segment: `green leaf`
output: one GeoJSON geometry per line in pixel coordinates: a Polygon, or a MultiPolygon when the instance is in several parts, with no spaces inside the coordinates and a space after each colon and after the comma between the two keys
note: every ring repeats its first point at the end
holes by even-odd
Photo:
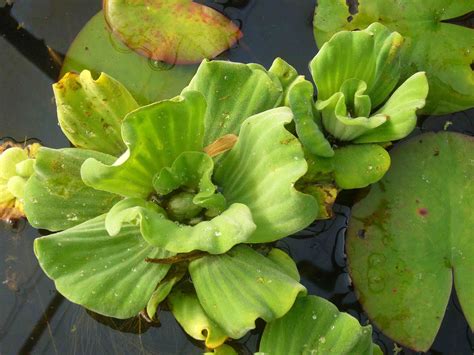
{"type": "Polygon", "coordinates": [[[205,58],[212,58],[231,47],[242,35],[239,29],[232,21],[213,9],[204,5],[187,0],[171,0],[165,1],[157,0],[149,1],[105,0],[103,5],[105,17],[114,34],[118,36],[126,45],[138,53],[153,59],[173,63],[195,63],[205,58]]]}
{"type": "Polygon", "coordinates": [[[363,145],[350,145],[336,149],[334,159],[334,176],[337,186],[343,189],[349,189],[362,188],[372,184],[380,180],[386,173],[390,166],[390,156],[384,148],[378,145],[372,144],[365,144],[363,145]]]}
{"type": "Polygon", "coordinates": [[[277,248],[272,248],[268,254],[267,253],[267,258],[272,261],[281,268],[282,272],[291,277],[298,282],[300,281],[300,276],[296,265],[292,258],[288,254],[282,250],[277,248]]]}
{"type": "Polygon", "coordinates": [[[68,72],[74,72],[78,73],[84,70],[90,70],[95,77],[104,72],[121,82],[130,92],[141,106],[176,96],[187,85],[197,69],[196,65],[177,66],[155,61],[134,52],[109,32],[102,10],[88,22],[75,39],[67,52],[61,72],[61,77],[68,72]]]}
{"type": "Polygon", "coordinates": [[[95,190],[85,185],[81,179],[80,168],[85,159],[92,158],[108,163],[114,162],[114,157],[102,153],[75,148],[67,148],[56,150],[42,147],[37,156],[34,175],[27,181],[25,195],[25,213],[32,227],[54,231],[63,230],[79,224],[107,212],[114,204],[120,200],[119,196],[105,192],[95,190]]]}
{"type": "Polygon", "coordinates": [[[434,0],[428,3],[414,1],[410,2],[397,2],[390,0],[358,0],[358,13],[351,14],[345,0],[320,0],[316,9],[314,20],[314,32],[319,48],[335,34],[342,30],[362,29],[374,22],[381,22],[393,31],[397,31],[408,40],[402,45],[403,63],[401,70],[401,81],[405,80],[413,74],[420,71],[426,71],[429,80],[430,92],[424,113],[443,114],[464,110],[474,106],[474,89],[473,74],[471,66],[474,60],[474,30],[454,24],[446,23],[446,20],[453,19],[474,11],[474,2],[458,0],[454,1],[434,0]]]}
{"type": "Polygon", "coordinates": [[[204,355],[209,355],[213,354],[218,355],[238,355],[238,354],[230,345],[224,344],[219,347],[215,349],[214,348],[212,352],[205,352],[204,355]]]}
{"type": "Polygon", "coordinates": [[[207,103],[204,144],[208,145],[226,134],[238,134],[240,127],[244,120],[253,115],[278,106],[282,100],[283,94],[281,85],[278,79],[268,74],[263,67],[253,64],[245,64],[221,61],[203,61],[188,87],[183,91],[195,90],[200,92],[205,96],[207,103]]]}
{"type": "Polygon", "coordinates": [[[377,184],[372,186],[369,194],[354,206],[348,232],[347,251],[351,276],[359,296],[359,300],[375,325],[396,342],[420,351],[425,351],[429,349],[440,326],[451,291],[453,280],[459,300],[467,320],[472,329],[474,325],[474,284],[471,279],[474,266],[474,247],[472,230],[474,226],[473,203],[474,186],[472,182],[474,175],[474,141],[472,137],[443,132],[437,134],[433,133],[417,136],[392,150],[392,166],[386,176],[377,184]]]}
{"type": "Polygon", "coordinates": [[[229,204],[236,203],[241,203],[249,207],[257,228],[251,237],[247,242],[254,243],[270,242],[289,235],[304,228],[314,221],[318,213],[318,204],[313,197],[297,191],[294,187],[295,182],[307,172],[307,166],[302,148],[298,140],[285,129],[284,125],[290,123],[292,119],[291,109],[284,107],[264,112],[249,118],[242,124],[238,141],[231,151],[227,152],[216,165],[214,179],[229,204]]]}
{"type": "Polygon", "coordinates": [[[16,167],[18,163],[28,159],[28,155],[26,151],[18,147],[13,147],[3,151],[0,155],[0,179],[7,180],[12,177],[17,175],[16,167]]]}
{"type": "Polygon", "coordinates": [[[124,117],[130,112],[136,109],[138,105],[135,100],[123,85],[103,72],[97,79],[93,78],[90,71],[85,70],[79,74],[68,73],[58,82],[53,85],[59,123],[63,132],[74,146],[98,151],[116,156],[122,154],[126,148],[121,138],[120,129],[124,117]]]}
{"type": "Polygon", "coordinates": [[[214,168],[214,163],[211,157],[205,153],[199,152],[184,152],[173,162],[172,166],[163,168],[161,172],[155,176],[153,183],[156,192],[161,195],[166,195],[181,187],[197,191],[192,200],[195,205],[212,210],[218,213],[222,212],[226,206],[225,198],[220,193],[216,193],[216,187],[212,181],[212,176],[214,168]]]}
{"type": "Polygon", "coordinates": [[[176,319],[186,332],[190,336],[195,339],[205,341],[206,348],[216,348],[222,345],[228,338],[226,334],[214,321],[210,319],[204,311],[194,291],[186,289],[186,287],[179,287],[174,289],[169,296],[168,301],[171,311],[176,319]]]}
{"type": "Polygon", "coordinates": [[[156,286],[164,277],[169,269],[169,265],[147,263],[144,258],[162,258],[170,255],[165,252],[149,245],[141,238],[139,230],[134,226],[126,225],[121,231],[119,235],[111,237],[106,232],[104,222],[105,216],[104,215],[59,233],[36,239],[34,245],[34,250],[42,268],[49,277],[54,280],[57,290],[71,301],[103,315],[123,319],[135,316],[145,307],[156,286]]]}
{"type": "Polygon", "coordinates": [[[290,276],[284,272],[281,265],[260,254],[248,246],[241,245],[234,248],[226,254],[214,256],[207,256],[191,262],[189,266],[189,270],[201,305],[208,316],[220,326],[226,334],[235,339],[239,338],[255,327],[255,319],[261,318],[269,322],[281,317],[290,309],[298,295],[306,292],[305,288],[293,278],[293,271],[290,276]]]}
{"type": "Polygon", "coordinates": [[[294,86],[299,83],[305,81],[304,76],[298,74],[295,68],[282,59],[277,57],[268,71],[269,75],[273,75],[277,77],[281,84],[283,91],[283,98],[282,106],[289,106],[289,93],[294,86]]]}
{"type": "Polygon", "coordinates": [[[175,269],[171,268],[166,277],[160,282],[150,298],[147,305],[146,310],[148,317],[152,320],[157,318],[156,315],[159,305],[167,298],[175,284],[179,282],[183,278],[187,271],[187,267],[183,268],[180,264],[175,269]]]}
{"type": "Polygon", "coordinates": [[[408,135],[416,125],[416,110],[424,106],[428,90],[428,85],[424,73],[418,73],[411,77],[388,98],[397,84],[400,73],[399,56],[402,39],[398,33],[389,31],[386,27],[378,23],[374,23],[365,30],[353,32],[345,31],[336,34],[321,49],[310,64],[311,71],[318,88],[318,100],[315,107],[322,112],[322,122],[325,129],[338,140],[375,143],[399,139],[408,135]],[[385,105],[377,111],[374,110],[388,99],[385,105]]]}
{"type": "Polygon", "coordinates": [[[310,64],[310,70],[318,89],[318,101],[328,100],[334,93],[339,92],[345,81],[354,78],[366,83],[366,93],[371,99],[372,107],[376,107],[383,103],[398,83],[400,75],[400,47],[404,40],[397,32],[392,32],[378,22],[364,30],[355,32],[342,31],[333,36],[330,41],[323,45],[310,64]]]}
{"type": "Polygon", "coordinates": [[[85,161],[81,169],[82,178],[86,184],[96,189],[115,193],[129,197],[141,197],[146,198],[154,191],[152,184],[153,177],[165,167],[170,166],[177,157],[184,151],[201,151],[203,147],[202,141],[204,128],[203,121],[206,104],[202,95],[196,92],[188,92],[173,99],[159,102],[137,109],[126,116],[122,126],[122,137],[128,149],[116,162],[111,165],[104,164],[94,159],[89,159],[85,161]]]}
{"type": "Polygon", "coordinates": [[[264,354],[280,355],[293,354],[314,354],[318,353],[325,354],[379,354],[380,350],[377,345],[372,343],[372,329],[370,325],[362,327],[356,319],[346,313],[339,312],[333,304],[322,298],[314,296],[298,297],[290,311],[285,316],[267,324],[261,339],[259,351],[264,354]]]}
{"type": "Polygon", "coordinates": [[[177,223],[166,218],[164,211],[160,211],[158,205],[136,198],[123,200],[114,206],[107,215],[106,225],[110,234],[115,235],[120,231],[124,222],[133,222],[139,224],[143,238],[152,245],[176,253],[187,253],[196,250],[206,251],[212,254],[218,254],[226,252],[235,245],[239,243],[247,242],[255,228],[251,213],[248,207],[239,203],[234,203],[218,216],[207,221],[203,221],[193,226],[177,223]]]}
{"type": "Polygon", "coordinates": [[[374,114],[387,116],[387,121],[383,124],[363,134],[355,139],[354,142],[359,143],[371,143],[392,141],[400,139],[408,135],[415,128],[417,120],[417,110],[424,107],[429,90],[427,78],[425,73],[416,73],[408,79],[396,90],[385,104],[374,114]]]}
{"type": "Polygon", "coordinates": [[[330,144],[325,137],[321,129],[321,118],[319,112],[315,109],[313,100],[314,90],[312,84],[306,80],[297,83],[292,86],[289,92],[289,105],[294,115],[296,130],[299,139],[306,149],[313,154],[325,157],[330,157],[334,156],[334,152],[330,144]]]}

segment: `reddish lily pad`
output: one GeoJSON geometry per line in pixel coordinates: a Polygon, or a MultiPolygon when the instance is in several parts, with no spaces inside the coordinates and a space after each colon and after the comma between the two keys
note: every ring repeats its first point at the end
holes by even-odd
{"type": "Polygon", "coordinates": [[[205,58],[212,58],[231,47],[242,35],[239,29],[231,20],[209,7],[187,0],[104,0],[104,10],[105,18],[114,33],[130,48],[140,54],[155,60],[179,64],[196,63],[205,58]]]}
{"type": "Polygon", "coordinates": [[[416,137],[392,150],[392,167],[383,179],[372,187],[368,195],[354,206],[348,231],[347,250],[350,273],[361,303],[371,319],[384,333],[399,343],[420,351],[429,349],[439,329],[450,295],[453,282],[465,316],[472,330],[474,323],[474,285],[472,274],[474,267],[474,213],[474,184],[474,138],[455,133],[431,133],[416,137]]]}

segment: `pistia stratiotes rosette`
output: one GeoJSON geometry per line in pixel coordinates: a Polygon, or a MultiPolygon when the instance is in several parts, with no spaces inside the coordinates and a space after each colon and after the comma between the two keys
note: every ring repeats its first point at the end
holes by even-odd
{"type": "Polygon", "coordinates": [[[26,214],[33,226],[60,232],[35,240],[35,253],[43,269],[55,282],[57,289],[70,300],[99,313],[119,318],[133,317],[146,307],[150,318],[173,288],[181,289],[179,282],[189,271],[194,287],[190,295],[175,298],[172,304],[177,315],[183,303],[199,307],[196,311],[204,329],[217,325],[220,335],[216,341],[209,330],[205,340],[215,348],[229,336],[237,339],[254,327],[257,317],[270,321],[284,315],[291,307],[297,295],[305,290],[291,270],[297,270],[290,258],[277,251],[259,252],[243,244],[267,243],[284,237],[309,225],[318,216],[318,202],[311,196],[297,191],[294,185],[308,170],[300,142],[284,126],[292,121],[293,114],[288,107],[271,108],[279,105],[283,96],[282,85],[262,68],[243,65],[232,65],[233,72],[226,71],[227,82],[239,83],[254,80],[257,85],[246,85],[247,89],[233,95],[255,96],[246,107],[249,117],[237,114],[240,101],[234,97],[211,101],[212,108],[205,102],[210,93],[195,91],[207,68],[212,67],[219,71],[229,64],[205,62],[195,78],[181,96],[138,108],[133,98],[120,83],[104,74],[95,80],[88,72],[66,75],[55,87],[60,125],[81,148],[41,149],[38,154],[35,172],[26,185],[26,214]],[[235,294],[234,282],[247,291],[244,296],[235,294]],[[227,113],[212,120],[212,114],[220,110],[227,113]],[[220,293],[228,296],[217,299],[211,295],[220,293]],[[268,92],[268,84],[274,85],[274,91],[268,92]],[[238,133],[237,143],[235,139],[228,133],[238,133]],[[231,304],[232,312],[224,312],[231,304]]]}
{"type": "Polygon", "coordinates": [[[20,144],[16,144],[11,142],[5,142],[0,147],[0,220],[4,220],[8,221],[18,219],[24,216],[24,202],[23,204],[25,186],[29,177],[33,174],[36,154],[40,146],[37,142],[24,147],[20,144]]]}
{"type": "Polygon", "coordinates": [[[321,113],[323,128],[338,140],[359,143],[378,143],[401,139],[409,134],[416,126],[416,111],[424,106],[428,91],[428,83],[424,71],[413,75],[397,88],[400,75],[400,49],[404,38],[396,32],[391,32],[384,26],[378,23],[374,23],[364,30],[355,32],[345,31],[336,33],[321,49],[310,64],[310,69],[318,90],[317,110],[321,113]]]}

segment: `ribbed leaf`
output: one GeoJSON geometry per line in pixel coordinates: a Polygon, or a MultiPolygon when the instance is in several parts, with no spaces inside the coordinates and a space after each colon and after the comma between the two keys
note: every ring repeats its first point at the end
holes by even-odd
{"type": "Polygon", "coordinates": [[[242,35],[238,27],[229,19],[210,7],[188,0],[146,0],[131,1],[123,0],[105,0],[103,5],[105,17],[114,34],[121,38],[124,43],[138,53],[158,61],[164,61],[171,64],[180,63],[194,63],[206,58],[212,58],[231,47],[242,35]]]}
{"type": "Polygon", "coordinates": [[[42,147],[39,151],[36,161],[35,173],[29,180],[26,186],[25,207],[26,216],[33,227],[54,231],[63,230],[79,224],[107,212],[114,204],[120,200],[119,196],[105,192],[95,190],[85,185],[80,177],[80,167],[86,159],[93,158],[104,163],[112,163],[115,158],[109,155],[93,151],[75,148],[68,148],[56,150],[42,147]]]}
{"type": "Polygon", "coordinates": [[[206,128],[204,141],[206,145],[227,134],[238,134],[240,126],[245,119],[257,113],[276,107],[281,103],[283,94],[281,85],[277,78],[273,79],[262,67],[257,65],[218,61],[203,61],[194,77],[184,92],[191,90],[199,91],[206,97],[207,105],[205,124],[206,128]]]}
{"type": "Polygon", "coordinates": [[[373,144],[366,144],[362,145],[350,145],[336,149],[336,153],[334,157],[334,174],[335,182],[340,189],[348,189],[363,188],[380,180],[386,173],[390,166],[390,157],[387,151],[381,146],[373,144]]]}
{"type": "Polygon", "coordinates": [[[200,250],[215,254],[224,253],[237,244],[247,242],[255,228],[251,213],[247,206],[237,203],[232,204],[221,214],[208,221],[203,221],[193,226],[181,224],[167,219],[163,211],[159,211],[153,204],[137,198],[123,200],[113,207],[108,214],[106,222],[107,229],[111,235],[115,235],[121,230],[123,222],[134,222],[140,225],[142,236],[149,244],[177,253],[185,253],[200,250]]]}
{"type": "Polygon", "coordinates": [[[84,70],[80,74],[68,73],[58,82],[53,85],[60,127],[71,143],[78,147],[94,150],[113,155],[118,156],[124,152],[126,148],[120,136],[120,130],[121,124],[126,115],[138,107],[136,101],[123,85],[103,72],[97,79],[93,78],[91,72],[84,70]]]}
{"type": "Polygon", "coordinates": [[[181,187],[191,189],[196,192],[192,200],[194,204],[208,209],[210,208],[217,213],[222,212],[226,206],[225,198],[220,193],[216,193],[216,187],[212,181],[212,176],[214,167],[214,163],[211,157],[205,153],[199,152],[184,152],[174,161],[171,167],[163,168],[161,172],[155,176],[153,183],[155,190],[161,195],[166,195],[181,187]]]}
{"type": "Polygon", "coordinates": [[[122,138],[129,149],[112,165],[107,165],[93,159],[86,160],[81,169],[82,178],[86,184],[99,190],[107,191],[130,197],[146,197],[153,192],[152,180],[154,175],[164,167],[170,166],[177,157],[184,151],[201,151],[203,147],[205,101],[201,94],[194,92],[188,92],[173,99],[159,102],[143,107],[128,114],[122,125],[122,138]]]}
{"type": "Polygon", "coordinates": [[[398,33],[389,31],[386,27],[378,23],[374,23],[363,31],[351,32],[346,31],[338,33],[325,43],[310,64],[311,73],[318,89],[318,100],[326,100],[340,90],[343,83],[348,79],[354,78],[364,81],[367,85],[367,95],[372,99],[372,107],[376,107],[383,103],[395,87],[400,77],[400,47],[404,40],[398,33]]]}
{"type": "Polygon", "coordinates": [[[472,66],[474,59],[474,30],[467,25],[467,21],[461,26],[459,19],[453,23],[449,21],[474,12],[474,2],[470,0],[432,0],[428,2],[418,1],[374,0],[357,0],[357,13],[352,15],[346,0],[319,0],[314,19],[314,31],[319,47],[336,33],[342,30],[362,29],[374,22],[381,22],[393,31],[398,31],[407,39],[401,47],[403,58],[402,73],[401,77],[402,81],[419,71],[426,71],[429,80],[430,92],[424,113],[443,114],[464,110],[474,106],[474,86],[472,66]]]}
{"type": "Polygon", "coordinates": [[[378,346],[372,343],[372,330],[371,326],[362,327],[357,320],[348,314],[339,312],[333,304],[322,298],[314,296],[298,297],[293,307],[285,316],[267,324],[260,343],[259,351],[264,354],[280,355],[297,354],[334,354],[343,355],[362,354],[367,355],[374,354],[382,354],[378,346]]]}
{"type": "Polygon", "coordinates": [[[189,266],[189,270],[200,302],[206,314],[220,326],[226,334],[233,338],[240,338],[248,331],[255,328],[255,319],[261,318],[268,322],[272,321],[284,315],[292,306],[298,294],[306,292],[304,287],[291,276],[285,273],[282,267],[278,264],[260,254],[248,246],[241,245],[234,248],[226,254],[215,256],[207,256],[191,262],[189,266]]]}
{"type": "MultiPolygon", "coordinates": [[[[345,93],[344,86],[351,81],[345,81],[341,87],[341,91],[336,93],[328,99],[323,101],[318,100],[315,107],[322,112],[322,121],[325,129],[335,137],[343,141],[351,141],[367,132],[369,132],[375,128],[380,126],[388,120],[387,116],[383,114],[379,114],[369,117],[371,111],[370,100],[367,106],[361,109],[366,113],[366,116],[359,116],[354,106],[350,107],[348,103],[353,102],[355,103],[359,101],[353,96],[347,96],[347,92],[345,93]],[[351,113],[352,108],[354,110],[352,115],[351,113]],[[352,117],[353,113],[356,116],[352,117]]],[[[362,87],[361,91],[354,93],[354,95],[361,96],[366,89],[362,87]]],[[[364,95],[367,99],[369,97],[364,95]]]]}
{"type": "Polygon", "coordinates": [[[146,305],[156,286],[168,271],[169,265],[146,263],[145,258],[161,258],[169,256],[166,252],[148,245],[141,237],[137,227],[128,225],[123,227],[119,235],[110,237],[106,231],[104,222],[105,216],[104,215],[59,233],[35,239],[34,249],[41,266],[47,275],[54,280],[57,290],[72,302],[77,303],[93,311],[104,315],[123,319],[137,315],[146,305]]]}
{"type": "Polygon", "coordinates": [[[319,112],[315,109],[313,100],[314,90],[312,84],[306,80],[295,84],[290,89],[288,96],[289,105],[294,115],[296,130],[299,139],[305,148],[313,154],[325,157],[332,157],[334,152],[330,144],[325,137],[321,129],[321,117],[319,112]]]}
{"type": "Polygon", "coordinates": [[[294,86],[299,83],[305,81],[304,76],[298,74],[295,68],[282,59],[277,57],[268,71],[269,75],[273,75],[277,77],[282,87],[283,91],[283,98],[282,105],[289,106],[289,93],[294,86]]]}
{"type": "Polygon", "coordinates": [[[307,165],[301,145],[296,138],[285,129],[284,125],[291,122],[292,114],[289,108],[283,107],[264,112],[247,119],[242,125],[238,142],[216,165],[214,178],[228,203],[242,203],[249,207],[257,229],[247,242],[254,243],[268,242],[282,238],[304,228],[312,222],[318,214],[318,205],[315,198],[297,191],[294,187],[295,182],[307,172],[307,165]]]}
{"type": "Polygon", "coordinates": [[[378,127],[371,130],[355,139],[355,143],[369,143],[384,142],[401,139],[409,134],[413,130],[416,125],[417,117],[417,110],[424,107],[429,90],[428,83],[425,73],[420,72],[415,74],[402,84],[392,95],[382,108],[376,112],[376,115],[382,115],[388,117],[387,121],[378,127]]]}
{"type": "Polygon", "coordinates": [[[216,348],[222,345],[228,337],[225,333],[215,322],[210,319],[204,311],[193,289],[188,290],[184,287],[179,287],[172,290],[168,298],[168,303],[174,316],[186,332],[189,335],[195,339],[205,341],[206,348],[216,348]]]}

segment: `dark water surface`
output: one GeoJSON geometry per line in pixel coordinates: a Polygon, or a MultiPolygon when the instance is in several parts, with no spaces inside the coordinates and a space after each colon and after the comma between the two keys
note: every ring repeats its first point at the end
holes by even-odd
{"type": "MultiPolygon", "coordinates": [[[[137,319],[121,321],[95,315],[68,301],[58,294],[53,284],[40,269],[32,250],[32,241],[40,233],[22,221],[15,225],[0,224],[0,355],[21,353],[48,354],[197,354],[202,352],[200,344],[189,339],[167,311],[160,314],[161,325],[150,325],[137,319]]],[[[12,137],[19,141],[34,137],[51,147],[64,147],[69,144],[58,127],[51,85],[57,78],[60,67],[57,62],[81,28],[101,7],[100,0],[0,0],[0,137],[12,137]]],[[[241,25],[245,37],[228,54],[229,60],[260,63],[268,67],[276,56],[281,56],[309,78],[307,64],[316,52],[311,23],[315,0],[216,0],[204,2],[229,16],[241,25]]],[[[287,238],[277,244],[295,257],[305,285],[311,294],[317,294],[330,300],[342,310],[348,312],[365,324],[367,320],[356,299],[346,269],[344,249],[344,236],[350,210],[342,205],[352,204],[353,194],[347,193],[340,197],[334,220],[316,223],[295,238],[287,238]]],[[[464,318],[457,299],[453,295],[437,338],[429,354],[473,354],[473,337],[464,318]]],[[[473,135],[474,131],[474,109],[449,116],[422,118],[416,134],[426,130],[442,130],[448,120],[453,122],[447,129],[473,135]]],[[[255,331],[235,344],[241,354],[252,354],[257,348],[259,332],[255,331]]],[[[393,353],[394,343],[375,330],[374,339],[388,355],[393,353]]],[[[407,350],[401,350],[406,354],[414,354],[407,350]]]]}

